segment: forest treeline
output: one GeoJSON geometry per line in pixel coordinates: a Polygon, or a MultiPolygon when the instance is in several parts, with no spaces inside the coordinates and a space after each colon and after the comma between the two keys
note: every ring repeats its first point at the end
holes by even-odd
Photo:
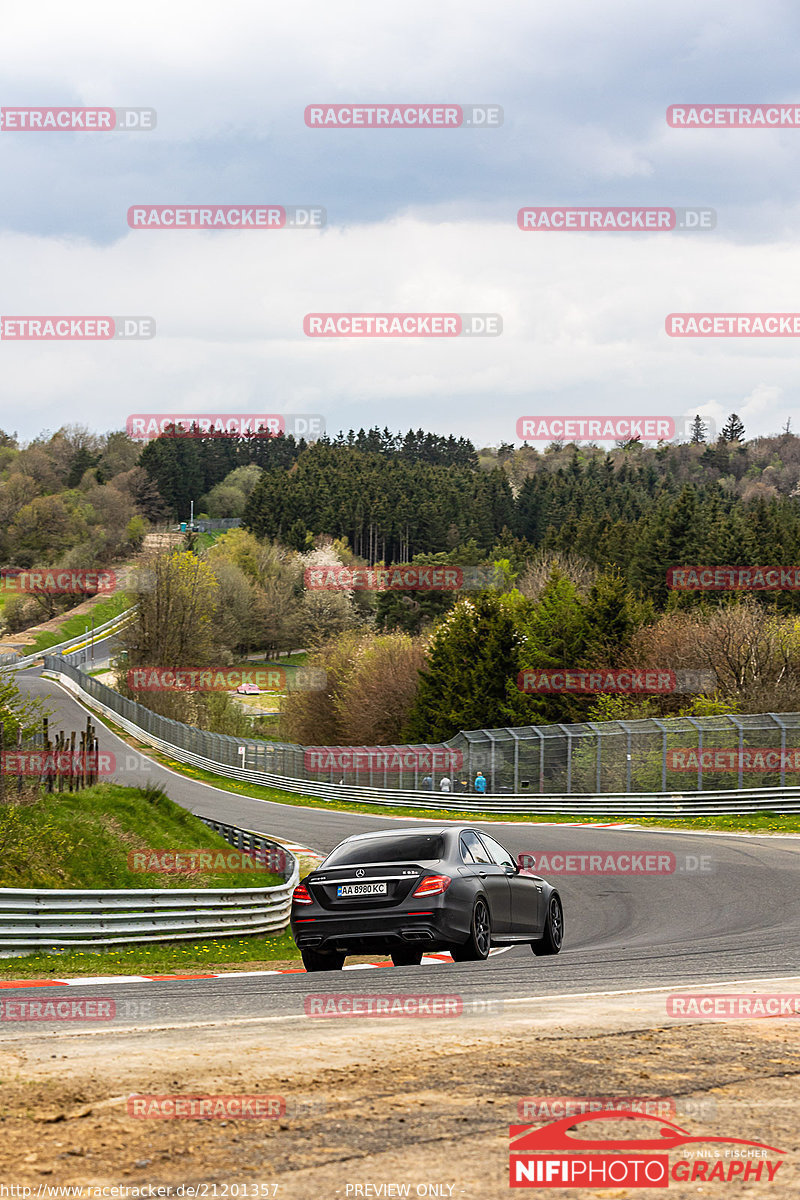
{"type": "MultiPolygon", "coordinates": [[[[477,448],[464,438],[373,429],[304,444],[289,438],[159,438],[142,448],[121,432],[100,437],[68,427],[22,448],[6,434],[0,440],[0,535],[7,564],[99,565],[140,547],[147,527],[186,518],[192,498],[197,516],[242,516],[244,525],[206,546],[189,535],[182,550],[152,559],[157,591],[140,597],[139,615],[128,636],[130,664],[200,667],[303,648],[328,681],[326,687],[288,695],[278,735],[304,742],[441,740],[464,728],[633,716],[800,710],[800,628],[797,593],[695,593],[668,591],[667,569],[679,565],[800,565],[800,440],[789,432],[745,442],[741,423],[730,418],[725,435],[707,445],[700,428],[690,443],[645,447],[635,441],[608,451],[591,444],[477,448]],[[704,672],[716,682],[705,694],[645,696],[524,695],[517,686],[518,671],[546,667],[649,667],[704,672]],[[475,583],[460,592],[307,588],[309,566],[352,567],[406,562],[475,568],[475,583]]],[[[222,702],[144,697],[143,701],[207,728],[244,732],[243,717],[222,702]]]]}

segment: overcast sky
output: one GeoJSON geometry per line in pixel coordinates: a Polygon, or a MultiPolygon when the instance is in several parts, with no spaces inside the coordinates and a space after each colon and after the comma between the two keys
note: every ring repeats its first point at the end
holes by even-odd
{"type": "Polygon", "coordinates": [[[1,106],[144,106],[158,110],[154,132],[0,132],[0,314],[5,315],[149,315],[158,328],[152,341],[96,343],[0,341],[0,425],[27,439],[71,421],[110,431],[135,412],[320,413],[331,432],[360,426],[419,427],[469,437],[481,445],[513,440],[520,415],[704,415],[718,423],[738,411],[750,436],[777,432],[796,411],[798,339],[675,339],[663,327],[669,312],[800,312],[797,187],[800,129],[671,129],[664,114],[671,103],[799,102],[800,12],[791,3],[681,0],[479,4],[469,0],[281,4],[235,0],[217,6],[146,0],[126,9],[86,0],[34,4],[6,6],[0,43],[1,106]],[[717,211],[716,229],[695,233],[521,232],[516,223],[518,208],[536,205],[707,206],[717,211]],[[504,328],[499,338],[310,339],[302,330],[307,312],[499,312],[504,328]],[[306,105],[331,102],[497,104],[505,111],[501,128],[312,130],[303,123],[306,105]],[[126,215],[131,204],[322,205],[328,226],[319,230],[131,230],[126,215]]]}

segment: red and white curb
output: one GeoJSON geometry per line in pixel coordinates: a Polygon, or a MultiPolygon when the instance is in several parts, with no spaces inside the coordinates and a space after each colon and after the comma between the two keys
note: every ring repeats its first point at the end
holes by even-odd
{"type": "MultiPolygon", "coordinates": [[[[0,990],[7,989],[38,988],[54,986],[79,986],[108,985],[122,983],[150,983],[206,979],[221,979],[298,974],[305,974],[305,968],[301,967],[247,972],[189,973],[179,973],[156,975],[125,975],[95,976],[66,979],[44,979],[0,980],[0,990]]],[[[444,952],[424,955],[420,965],[434,965],[453,962],[451,954],[444,952]]],[[[346,966],[342,970],[351,971],[391,967],[393,963],[384,961],[346,966]]],[[[490,957],[506,952],[510,947],[496,947],[490,951],[490,957]]]]}

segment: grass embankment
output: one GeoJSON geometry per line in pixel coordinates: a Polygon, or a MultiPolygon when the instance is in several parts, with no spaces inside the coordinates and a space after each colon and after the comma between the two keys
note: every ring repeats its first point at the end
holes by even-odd
{"type": "Polygon", "coordinates": [[[288,930],[281,935],[199,941],[182,943],[145,943],[111,948],[100,952],[87,949],[48,954],[40,953],[0,960],[0,980],[64,978],[98,975],[174,975],[272,969],[282,962],[302,970],[298,951],[288,930]]]}
{"type": "MultiPolygon", "coordinates": [[[[204,850],[223,855],[226,864],[233,849],[221,837],[157,789],[136,789],[103,783],[78,794],[55,794],[0,807],[0,887],[29,888],[221,888],[264,887],[283,882],[279,876],[261,869],[199,869],[169,873],[139,870],[130,852],[161,850],[204,850]]],[[[215,938],[186,942],[132,944],[98,952],[87,949],[0,959],[0,979],[83,974],[174,973],[221,969],[232,964],[267,965],[272,960],[293,959],[297,953],[288,932],[278,936],[215,938]]]]}
{"type": "Polygon", "coordinates": [[[69,617],[68,615],[56,630],[40,633],[26,649],[27,653],[42,652],[59,643],[79,636],[89,629],[89,637],[91,637],[92,621],[95,629],[126,610],[133,602],[132,598],[124,593],[117,593],[99,602],[91,609],[90,614],[84,613],[69,617]]]}
{"type": "Polygon", "coordinates": [[[76,794],[47,794],[26,803],[7,803],[0,808],[0,886],[19,888],[65,888],[262,887],[281,882],[279,877],[265,870],[198,869],[178,872],[139,869],[141,864],[128,859],[132,852],[158,850],[210,850],[226,855],[233,849],[198,818],[173,802],[160,789],[136,789],[105,783],[76,794]]]}

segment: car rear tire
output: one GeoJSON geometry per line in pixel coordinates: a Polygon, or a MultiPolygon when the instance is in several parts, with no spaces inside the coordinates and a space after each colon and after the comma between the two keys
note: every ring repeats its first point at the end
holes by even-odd
{"type": "Polygon", "coordinates": [[[553,893],[548,904],[548,911],[542,938],[531,942],[531,947],[534,955],[541,956],[559,954],[563,943],[564,929],[563,907],[558,893],[553,893]]]}
{"type": "Polygon", "coordinates": [[[406,948],[405,947],[391,951],[391,958],[394,966],[420,966],[423,953],[422,949],[406,948]]]}
{"type": "Polygon", "coordinates": [[[466,943],[452,946],[450,951],[453,958],[456,962],[469,961],[479,961],[487,959],[491,945],[491,920],[488,906],[485,900],[479,897],[476,901],[473,910],[470,928],[470,935],[466,943]]]}
{"type": "Polygon", "coordinates": [[[306,949],[300,951],[306,972],[342,970],[346,955],[342,953],[321,953],[314,950],[306,949]]]}

